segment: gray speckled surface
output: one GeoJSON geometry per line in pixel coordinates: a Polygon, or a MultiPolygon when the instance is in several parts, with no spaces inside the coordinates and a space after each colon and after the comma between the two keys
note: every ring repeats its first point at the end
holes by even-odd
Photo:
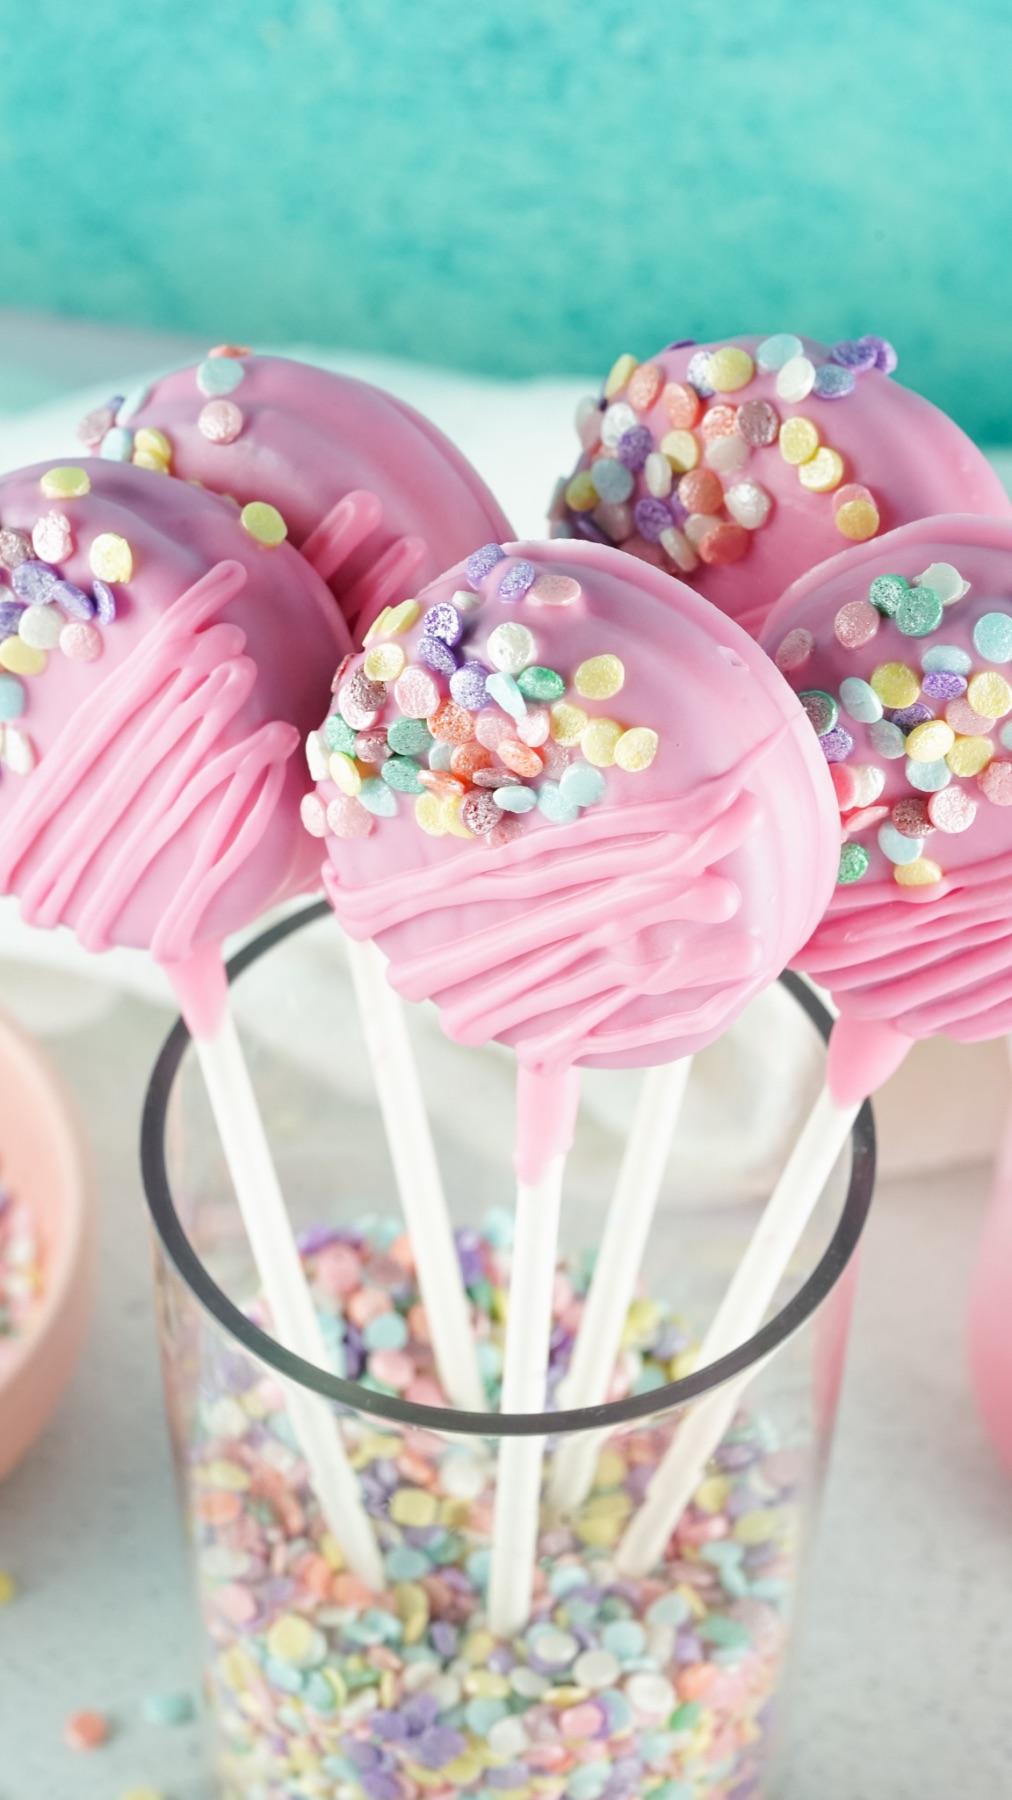
{"type": "MultiPolygon", "coordinates": [[[[963,1296],[987,1174],[978,1167],[959,1175],[883,1186],[868,1233],[847,1386],[812,1586],[799,1682],[797,1743],[785,1800],[993,1799],[1012,1790],[1012,1753],[1007,1730],[1007,1669],[1012,1646],[1012,1489],[988,1451],[970,1406],[961,1350],[963,1296]]],[[[209,1800],[197,1727],[161,1729],[142,1723],[139,1703],[151,1690],[196,1686],[196,1631],[163,1426],[149,1289],[148,1248],[136,1167],[134,1127],[147,1068],[164,1029],[165,1014],[130,1000],[52,1045],[83,1103],[96,1136],[104,1218],[99,1303],[84,1362],[55,1423],[0,1492],[0,1564],[16,1573],[21,1592],[0,1615],[0,1800],[114,1800],[133,1785],[150,1784],[171,1800],[209,1800]],[[119,1728],[109,1747],[84,1757],[62,1747],[66,1714],[88,1704],[110,1710],[119,1728]]]]}

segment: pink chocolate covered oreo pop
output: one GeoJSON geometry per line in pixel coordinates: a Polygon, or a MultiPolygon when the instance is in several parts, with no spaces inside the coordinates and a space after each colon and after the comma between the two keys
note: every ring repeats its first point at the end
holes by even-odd
{"type": "Polygon", "coordinates": [[[374,936],[390,959],[391,982],[406,998],[436,1000],[448,1035],[464,1043],[506,1042],[531,1071],[660,1063],[689,1053],[717,1036],[786,963],[811,930],[831,889],[836,853],[832,789],[821,752],[783,677],[737,628],[680,583],[596,544],[561,544],[486,548],[374,625],[364,650],[340,673],[332,713],[311,743],[311,757],[323,779],[305,807],[308,826],[327,837],[325,881],[338,918],[353,937],[374,936]]]}
{"type": "Polygon", "coordinates": [[[1010,503],[986,459],[946,415],[891,378],[897,357],[885,340],[872,336],[827,347],[783,332],[768,338],[747,337],[704,345],[673,345],[639,366],[631,356],[620,357],[606,381],[602,399],[584,401],[577,423],[584,450],[575,474],[559,488],[553,509],[554,533],[609,541],[680,576],[755,636],[787,584],[846,547],[931,514],[961,512],[1008,516],[1010,503]]]}
{"type": "Polygon", "coordinates": [[[829,763],[840,806],[842,841],[838,885],[827,913],[796,962],[832,993],[842,1015],[832,1031],[829,1073],[833,1096],[844,1106],[871,1092],[897,1066],[912,1040],[938,1033],[973,1042],[1012,1028],[1012,521],[957,516],[922,521],[832,560],[787,591],[766,624],[763,641],[799,694],[829,763]]]}
{"type": "Polygon", "coordinates": [[[466,460],[433,425],[402,403],[368,384],[292,360],[255,354],[240,347],[223,347],[198,364],[162,378],[149,390],[89,416],[81,430],[101,456],[135,460],[246,503],[268,501],[281,513],[293,542],[331,584],[349,624],[368,620],[382,605],[406,597],[488,535],[507,536],[510,529],[494,499],[466,460]]]}
{"type": "Polygon", "coordinates": [[[76,469],[33,467],[0,481],[0,712],[3,718],[3,777],[0,783],[0,891],[17,894],[26,920],[40,926],[70,925],[86,948],[98,951],[117,944],[147,949],[181,981],[194,1011],[223,939],[281,899],[314,886],[319,871],[297,817],[304,776],[299,741],[320,700],[320,659],[339,657],[349,644],[347,629],[325,585],[289,546],[268,547],[252,530],[271,536],[269,512],[253,516],[248,530],[220,499],[180,482],[158,481],[141,469],[93,460],[76,469]]]}

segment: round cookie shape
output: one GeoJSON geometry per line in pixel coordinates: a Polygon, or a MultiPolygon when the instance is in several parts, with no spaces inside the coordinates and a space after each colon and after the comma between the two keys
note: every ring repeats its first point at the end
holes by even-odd
{"type": "Polygon", "coordinates": [[[320,859],[301,828],[298,808],[305,782],[300,744],[330,685],[327,673],[351,647],[348,631],[328,589],[290,545],[267,549],[242,528],[234,510],[213,495],[181,482],[157,482],[140,467],[89,459],[67,471],[41,465],[0,478],[0,891],[19,895],[24,918],[38,926],[68,925],[91,951],[117,944],[148,950],[162,963],[183,965],[284,898],[316,886],[320,859]]]}
{"type": "Polygon", "coordinates": [[[266,502],[280,514],[292,543],[306,554],[331,586],[350,625],[363,624],[384,604],[407,597],[484,537],[509,535],[508,522],[480,478],[445,436],[408,406],[368,384],[291,359],[257,355],[242,346],[220,346],[200,364],[176,372],[83,422],[82,431],[101,456],[121,456],[233,497],[241,506],[266,502]]]}
{"type": "Polygon", "coordinates": [[[671,346],[639,365],[630,355],[618,359],[599,397],[583,401],[576,420],[583,451],[573,475],[560,483],[552,506],[552,534],[610,543],[677,574],[756,637],[780,593],[809,569],[846,548],[931,514],[962,512],[1012,517],[1012,504],[984,456],[945,414],[891,378],[896,355],[884,340],[872,336],[827,347],[790,333],[671,346]]]}
{"type": "Polygon", "coordinates": [[[762,641],[796,690],[829,763],[840,806],[842,842],[838,883],[828,911],[795,962],[833,993],[841,1014],[831,1044],[829,1076],[845,1099],[870,1091],[900,1059],[910,1040],[940,1032],[969,1042],[1012,1028],[1012,520],[954,516],[921,521],[829,561],[789,589],[768,619],[762,641]]]}
{"type": "Polygon", "coordinates": [[[825,760],[797,701],[776,668],[735,625],[670,576],[593,543],[485,546],[406,605],[380,619],[337,681],[333,709],[308,748],[322,779],[306,803],[306,824],[326,838],[325,883],[339,921],[354,938],[375,937],[390,961],[390,981],[408,999],[435,999],[447,1034],[461,1043],[506,1042],[527,1068],[551,1072],[571,1065],[628,1066],[662,1062],[694,1050],[717,1036],[805,942],[829,896],[837,859],[838,819],[825,760]]]}

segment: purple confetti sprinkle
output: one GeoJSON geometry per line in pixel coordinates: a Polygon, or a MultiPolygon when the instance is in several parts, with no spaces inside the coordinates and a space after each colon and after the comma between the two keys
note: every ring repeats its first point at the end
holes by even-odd
{"type": "Polygon", "coordinates": [[[614,547],[614,541],[597,523],[589,513],[573,513],[571,519],[575,535],[582,538],[608,546],[614,547]]]}
{"type": "Polygon", "coordinates": [[[68,615],[79,620],[90,621],[95,615],[95,604],[90,595],[73,583],[62,580],[55,583],[49,594],[49,600],[60,605],[68,615]]]}
{"type": "Polygon", "coordinates": [[[463,632],[463,620],[457,609],[449,602],[439,602],[428,609],[423,618],[423,629],[426,634],[439,638],[452,647],[459,642],[463,632]]]}
{"type": "Polygon", "coordinates": [[[652,542],[659,542],[662,532],[670,528],[672,521],[672,515],[667,505],[656,497],[648,496],[637,501],[634,510],[634,518],[636,526],[642,537],[652,542]]]}
{"type": "Polygon", "coordinates": [[[831,400],[843,398],[853,391],[856,384],[856,377],[851,369],[834,363],[826,363],[817,368],[814,384],[814,392],[820,399],[831,400]]]}
{"type": "Polygon", "coordinates": [[[0,637],[5,638],[18,633],[20,621],[26,609],[24,605],[12,600],[4,600],[0,605],[0,637]]]}
{"type": "Polygon", "coordinates": [[[116,600],[112,590],[104,581],[96,580],[92,592],[96,614],[100,623],[107,625],[115,621],[117,614],[116,600]]]}
{"type": "Polygon", "coordinates": [[[345,1744],[344,1752],[348,1760],[358,1769],[363,1771],[381,1766],[381,1753],[376,1747],[366,1742],[351,1740],[345,1744]]]}
{"type": "Polygon", "coordinates": [[[465,661],[450,678],[450,695],[455,702],[471,712],[478,711],[491,703],[485,688],[485,682],[491,670],[479,660],[465,661]]]}
{"type": "Polygon", "coordinates": [[[503,600],[511,600],[520,599],[529,589],[537,578],[537,571],[534,565],[525,559],[518,559],[502,578],[498,587],[498,597],[503,600]]]}
{"type": "Polygon", "coordinates": [[[438,1621],[431,1627],[430,1636],[433,1646],[442,1657],[450,1658],[455,1654],[459,1638],[459,1634],[456,1628],[445,1621],[438,1621]]]}
{"type": "Polygon", "coordinates": [[[482,1779],[485,1786],[495,1789],[514,1789],[527,1786],[531,1775],[526,1764],[520,1763],[513,1763],[494,1769],[486,1769],[483,1773],[482,1779]]]}
{"type": "Polygon", "coordinates": [[[435,1722],[439,1712],[439,1704],[434,1695],[422,1693],[408,1699],[400,1710],[407,1723],[410,1734],[415,1737],[428,1729],[435,1722]]]}
{"type": "Polygon", "coordinates": [[[916,726],[929,721],[935,717],[934,711],[922,702],[918,701],[905,708],[893,711],[888,714],[889,719],[905,734],[911,732],[916,726]]]}
{"type": "Polygon", "coordinates": [[[435,1725],[423,1732],[413,1746],[413,1754],[422,1765],[433,1770],[441,1769],[464,1753],[467,1747],[467,1741],[463,1734],[449,1727],[435,1725]]]}
{"type": "Polygon", "coordinates": [[[369,1800],[402,1800],[403,1791],[401,1782],[397,1775],[383,1770],[372,1769],[362,1772],[361,1785],[369,1800]]]}
{"type": "Polygon", "coordinates": [[[867,334],[862,338],[861,342],[873,347],[875,351],[875,368],[879,371],[888,375],[894,371],[898,363],[898,356],[896,350],[888,340],[873,334],[867,334]]]}
{"type": "Polygon", "coordinates": [[[653,436],[649,429],[642,425],[637,425],[624,432],[617,445],[617,458],[628,469],[635,472],[641,470],[654,447],[653,436]]]}
{"type": "Polygon", "coordinates": [[[854,738],[844,729],[838,726],[820,737],[818,741],[828,762],[844,762],[854,750],[854,738]]]}
{"type": "Polygon", "coordinates": [[[948,701],[962,696],[967,691],[967,680],[953,671],[932,671],[924,675],[921,685],[923,692],[932,699],[948,701]]]}
{"type": "Polygon", "coordinates": [[[57,572],[51,565],[35,559],[29,559],[19,565],[12,573],[12,584],[16,593],[30,605],[45,604],[53,599],[53,589],[59,578],[57,572]]]}
{"type": "Polygon", "coordinates": [[[480,582],[496,565],[505,558],[505,552],[500,545],[491,543],[484,546],[469,557],[465,564],[465,572],[472,582],[480,582]]]}
{"type": "Polygon", "coordinates": [[[686,380],[701,398],[713,397],[715,391],[708,377],[710,351],[700,350],[690,359],[686,372],[686,380]]]}
{"type": "Polygon", "coordinates": [[[674,491],[668,498],[667,504],[669,509],[672,521],[678,529],[684,529],[685,524],[690,515],[689,510],[674,491]]]}
{"type": "Polygon", "coordinates": [[[674,351],[682,348],[693,347],[697,340],[691,339],[679,340],[669,344],[665,347],[667,351],[674,351]]]}
{"type": "Polygon", "coordinates": [[[439,638],[430,636],[423,636],[418,643],[416,651],[419,660],[435,671],[452,677],[457,668],[457,657],[451,648],[439,638]]]}
{"type": "Polygon", "coordinates": [[[843,340],[834,345],[830,353],[833,362],[856,373],[862,372],[875,367],[877,362],[877,352],[872,341],[866,338],[857,340],[843,340]]]}

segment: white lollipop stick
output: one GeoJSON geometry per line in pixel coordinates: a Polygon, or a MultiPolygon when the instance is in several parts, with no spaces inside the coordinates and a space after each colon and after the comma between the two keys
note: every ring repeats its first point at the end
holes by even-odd
{"type": "MultiPolygon", "coordinates": [[[[702,1368],[731,1351],[758,1330],[807,1224],[851,1132],[860,1106],[838,1107],[827,1089],[823,1089],[800,1135],[703,1342],[698,1363],[702,1368]]],[[[723,1437],[742,1392],[757,1371],[751,1370],[746,1378],[737,1380],[701,1401],[680,1426],[651,1482],[644,1502],[618,1546],[615,1562],[623,1575],[644,1576],[661,1558],[670,1537],[698,1485],[708,1461],[723,1437]]]]}
{"type": "MultiPolygon", "coordinates": [[[[578,1096],[577,1078],[571,1070],[560,1081],[534,1076],[521,1068],[518,1086],[518,1115],[523,1111],[525,1083],[529,1099],[542,1079],[546,1083],[541,1124],[547,1126],[546,1153],[530,1171],[519,1158],[514,1240],[504,1356],[501,1406],[504,1412],[543,1413],[545,1408],[563,1176],[578,1096]]],[[[510,1638],[525,1627],[530,1615],[539,1522],[541,1482],[546,1436],[502,1439],[499,1451],[488,1605],[490,1629],[498,1636],[510,1638]]],[[[521,1121],[520,1139],[528,1135],[521,1121]]]]}
{"type": "MultiPolygon", "coordinates": [[[[637,1107],[608,1214],[569,1369],[559,1390],[559,1403],[567,1409],[600,1405],[606,1401],[630,1305],[634,1295],[691,1068],[691,1057],[645,1070],[637,1107]]],[[[549,1505],[560,1517],[573,1512],[591,1489],[602,1434],[587,1432],[571,1435],[555,1454],[549,1489],[549,1505]]]]}
{"type": "Polygon", "coordinates": [[[479,1366],[470,1309],[402,1005],[386,979],[386,960],[372,941],[358,942],[346,936],[351,973],[404,1216],[415,1259],[420,1294],[427,1318],[439,1377],[450,1400],[467,1411],[486,1410],[487,1400],[479,1366]]]}
{"type": "MultiPolygon", "coordinates": [[[[277,1177],[262,1119],[231,1013],[227,1008],[214,1034],[194,1034],[194,1043],[255,1263],[279,1342],[308,1362],[327,1369],[329,1359],[277,1177]]],[[[329,1528],[356,1574],[378,1593],[384,1587],[384,1570],[373,1528],[362,1502],[356,1478],[347,1460],[336,1415],[323,1398],[286,1382],[286,1395],[296,1436],[309,1468],[311,1482],[329,1528]]]]}

